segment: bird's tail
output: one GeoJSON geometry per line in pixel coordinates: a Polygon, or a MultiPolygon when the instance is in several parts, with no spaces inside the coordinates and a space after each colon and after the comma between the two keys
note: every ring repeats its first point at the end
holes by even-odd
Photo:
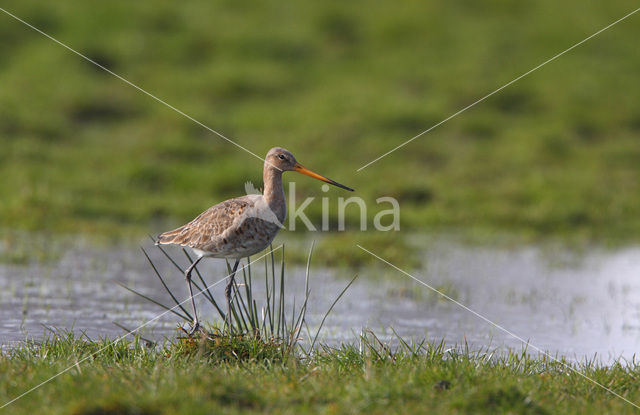
{"type": "Polygon", "coordinates": [[[157,245],[164,244],[176,244],[183,245],[185,241],[185,225],[176,229],[162,233],[157,236],[155,244],[157,245]]]}

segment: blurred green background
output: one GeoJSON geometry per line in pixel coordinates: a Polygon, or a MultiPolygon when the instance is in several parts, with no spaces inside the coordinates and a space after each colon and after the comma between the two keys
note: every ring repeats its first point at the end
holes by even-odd
{"type": "MultiPolygon", "coordinates": [[[[565,236],[602,241],[640,241],[640,14],[635,15],[364,170],[356,169],[638,7],[630,1],[472,1],[340,2],[209,1],[171,2],[6,0],[1,6],[261,156],[276,144],[290,149],[304,165],[354,188],[368,202],[370,227],[378,196],[394,196],[400,201],[403,232],[457,231],[550,237],[565,236]]],[[[187,221],[213,203],[242,194],[245,180],[261,183],[261,162],[1,12],[0,17],[0,229],[142,236],[187,221]]],[[[331,197],[331,221],[337,220],[337,196],[350,196],[338,188],[322,194],[319,182],[289,172],[285,177],[297,183],[299,202],[307,196],[317,196],[308,212],[314,223],[321,223],[320,196],[331,197]]],[[[348,228],[357,229],[358,210],[351,207],[348,228]]]]}

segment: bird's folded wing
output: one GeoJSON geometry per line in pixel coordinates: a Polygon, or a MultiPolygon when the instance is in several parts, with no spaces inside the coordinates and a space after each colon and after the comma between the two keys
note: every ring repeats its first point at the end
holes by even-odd
{"type": "Polygon", "coordinates": [[[219,239],[224,238],[225,233],[239,225],[244,218],[246,211],[252,208],[254,204],[254,198],[250,195],[224,201],[206,210],[190,222],[174,230],[160,234],[157,239],[157,243],[162,244],[175,244],[200,249],[209,250],[206,248],[217,245],[219,239]]]}

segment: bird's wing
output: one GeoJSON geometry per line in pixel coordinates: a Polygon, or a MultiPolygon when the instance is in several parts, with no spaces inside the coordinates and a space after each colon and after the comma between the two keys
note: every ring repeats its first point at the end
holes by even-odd
{"type": "Polygon", "coordinates": [[[248,195],[252,194],[256,194],[260,195],[262,194],[259,189],[258,189],[254,186],[252,182],[248,181],[246,181],[244,186],[245,188],[245,193],[248,195]]]}
{"type": "Polygon", "coordinates": [[[227,200],[211,207],[190,222],[174,230],[160,234],[157,239],[157,243],[162,244],[175,244],[200,249],[217,245],[218,240],[224,238],[225,233],[238,226],[244,220],[246,213],[254,207],[256,200],[256,195],[248,195],[241,197],[227,200]]]}

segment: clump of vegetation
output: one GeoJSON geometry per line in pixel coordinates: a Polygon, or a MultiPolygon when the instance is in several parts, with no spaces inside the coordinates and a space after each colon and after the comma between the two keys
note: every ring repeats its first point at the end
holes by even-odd
{"type": "MultiPolygon", "coordinates": [[[[179,337],[174,345],[173,353],[189,355],[197,354],[205,356],[215,361],[240,360],[256,360],[281,361],[300,351],[308,355],[313,349],[326,318],[336,304],[355,280],[355,276],[338,295],[326,313],[313,337],[306,321],[307,304],[310,294],[309,282],[311,261],[313,250],[313,243],[307,257],[304,297],[297,308],[295,301],[286,301],[285,264],[284,247],[271,248],[263,255],[264,273],[261,283],[265,289],[263,296],[259,296],[254,284],[254,270],[260,258],[252,261],[247,257],[247,264],[239,269],[231,287],[231,307],[229,311],[223,309],[212,293],[211,288],[218,283],[225,282],[232,276],[232,269],[227,262],[228,275],[214,284],[207,283],[198,268],[194,268],[192,283],[195,289],[194,296],[202,295],[219,314],[220,321],[193,333],[181,327],[184,336],[179,337]],[[280,251],[280,263],[276,265],[275,252],[280,251]],[[306,334],[307,343],[303,346],[300,342],[306,334]]],[[[123,287],[136,294],[181,318],[189,324],[193,322],[193,317],[184,305],[188,300],[179,301],[176,296],[169,288],[157,265],[143,248],[143,252],[156,276],[173,301],[173,306],[165,304],[128,287],[123,287]]],[[[185,274],[174,257],[160,245],[155,246],[181,275],[185,274]]],[[[192,259],[186,250],[181,250],[191,264],[192,259]]],[[[126,329],[129,335],[135,331],[126,329]]]]}
{"type": "Polygon", "coordinates": [[[258,336],[244,333],[232,335],[219,331],[205,333],[201,331],[190,336],[178,337],[168,350],[170,354],[189,356],[201,356],[206,358],[212,363],[236,361],[251,362],[281,362],[292,357],[289,346],[282,339],[274,338],[264,339],[258,336]]]}

